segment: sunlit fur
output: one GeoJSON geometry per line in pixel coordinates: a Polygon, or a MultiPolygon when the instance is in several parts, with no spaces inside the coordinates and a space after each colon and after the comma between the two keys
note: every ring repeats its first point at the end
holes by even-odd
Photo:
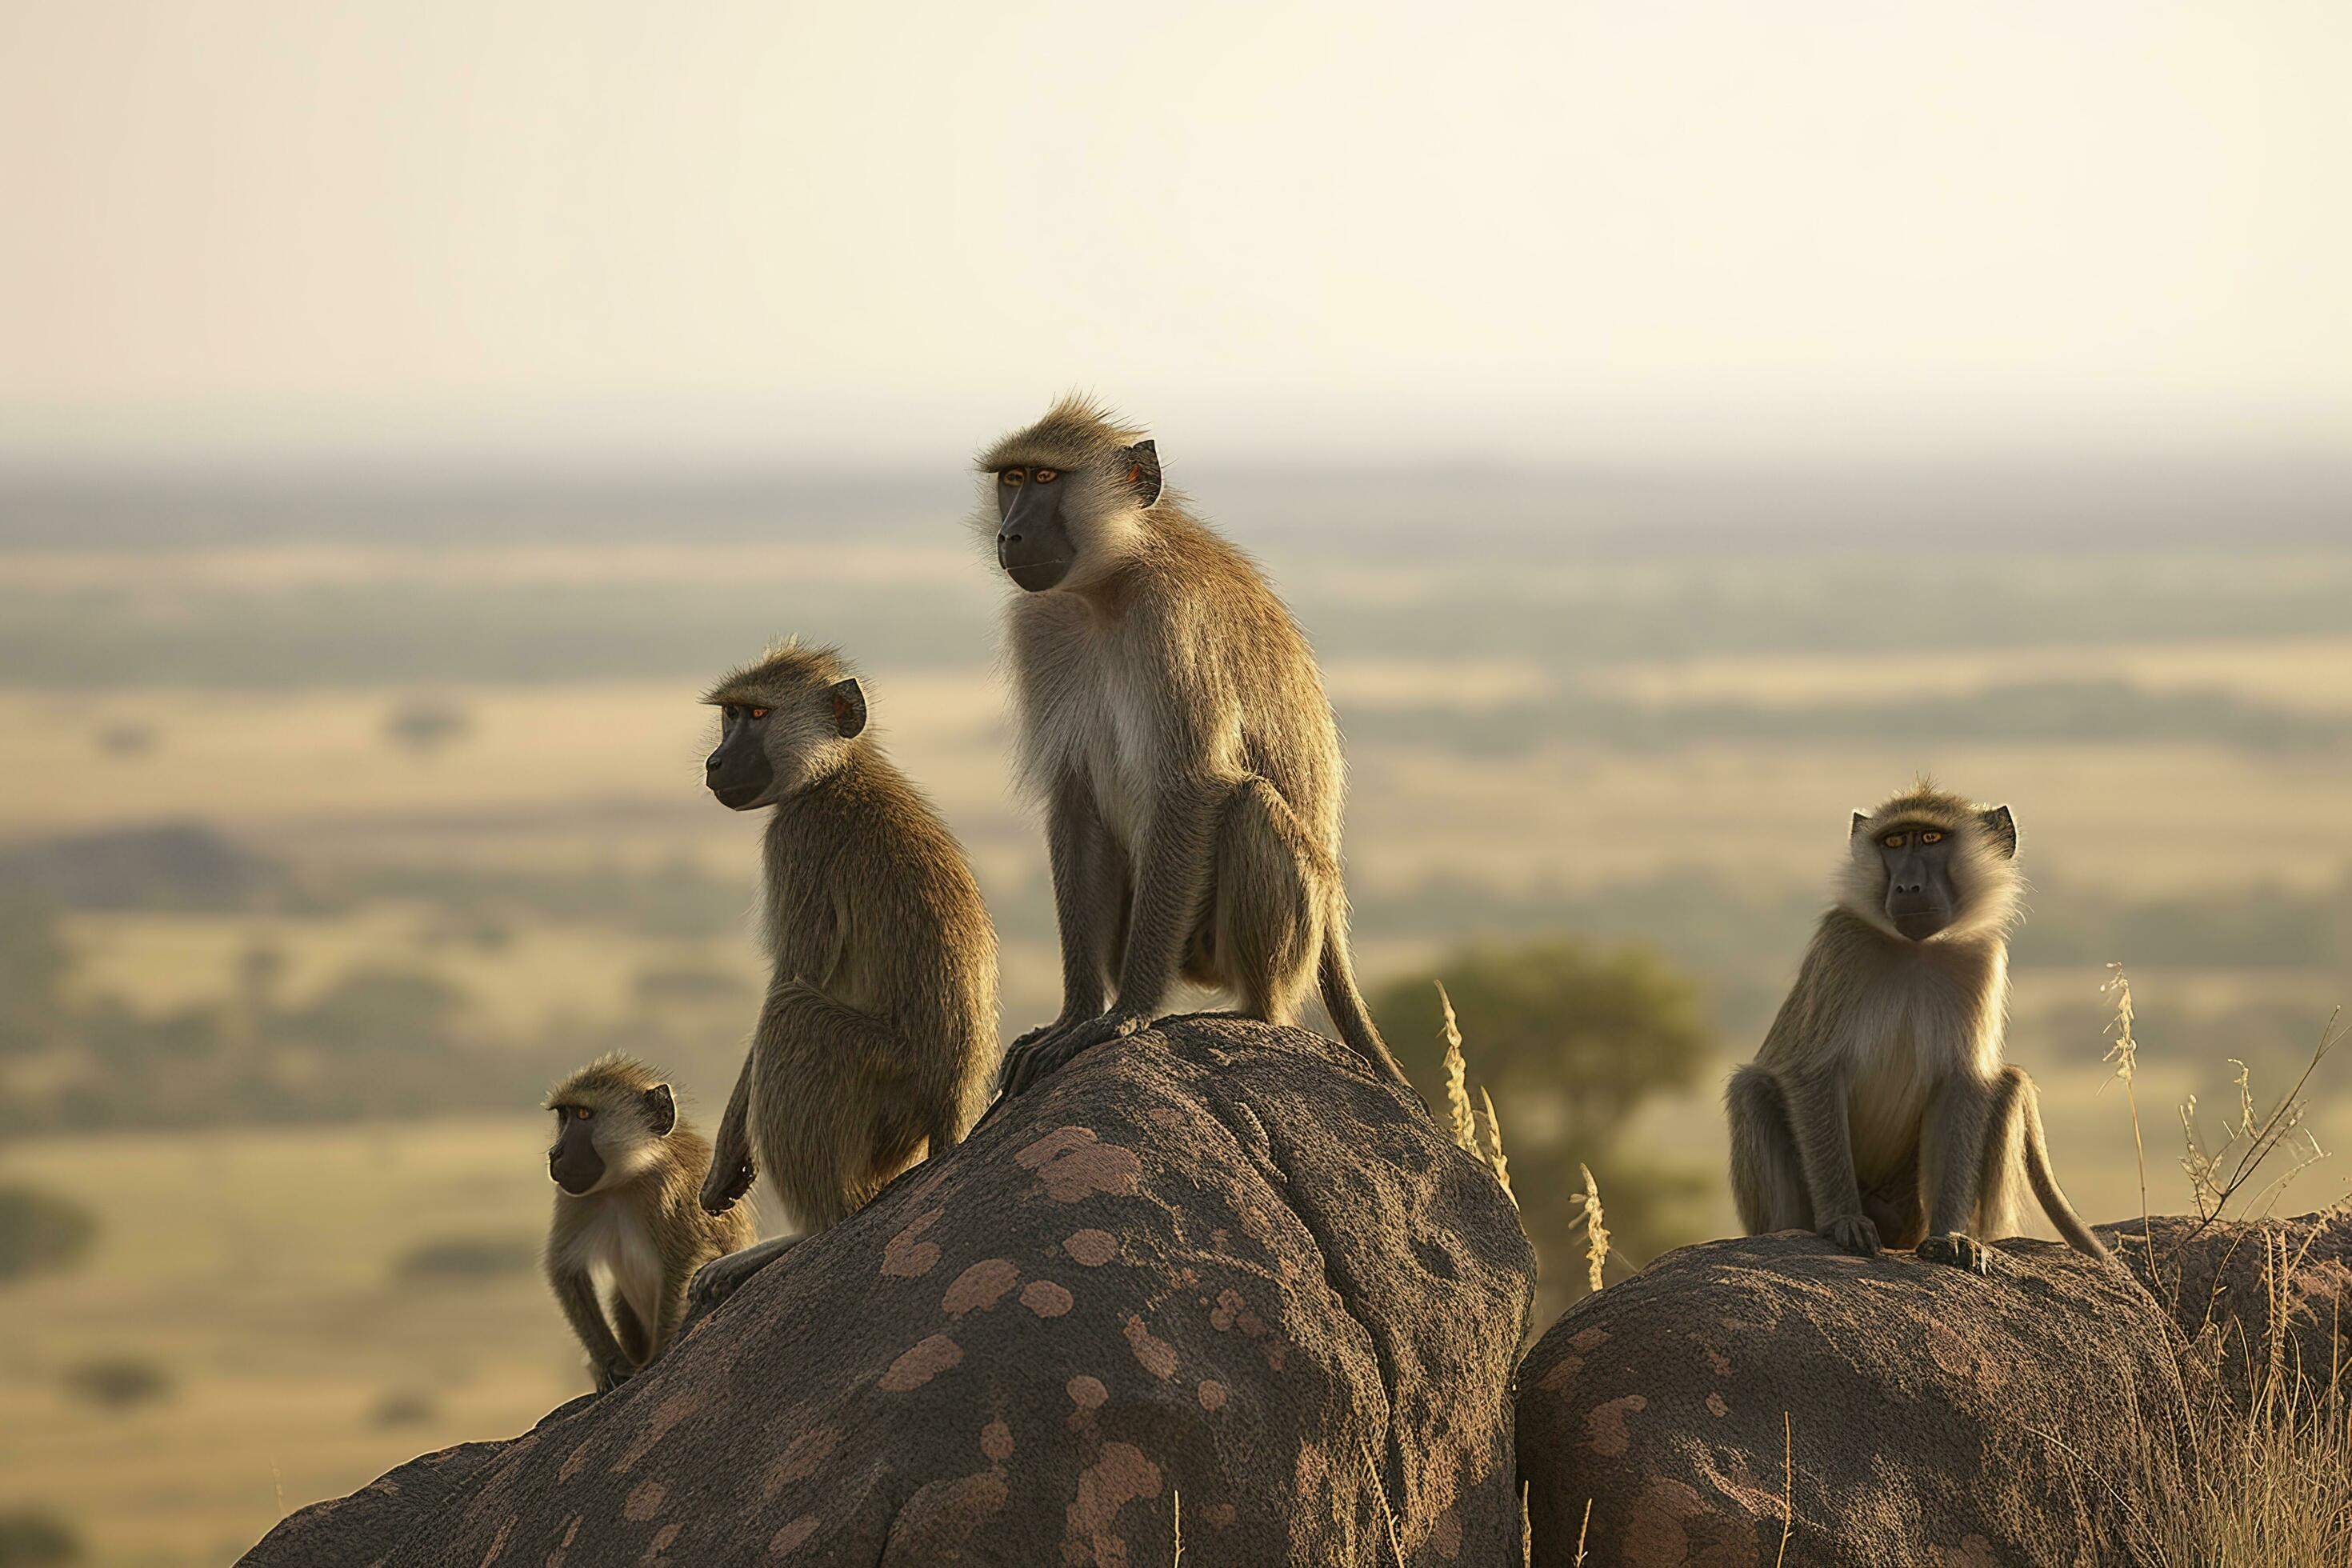
{"type": "Polygon", "coordinates": [[[1734,1074],[1727,1094],[1735,1200],[1748,1234],[1813,1228],[1851,1250],[1917,1247],[1946,1260],[1984,1265],[1981,1242],[2013,1234],[2027,1189],[2073,1247],[2098,1258],[2106,1253],[2068,1205],[2051,1173],[2034,1088],[2023,1071],[2002,1061],[2008,1002],[2007,935],[2018,911],[2021,881],[1972,804],[1925,783],[1885,802],[1848,835],[1848,850],[1796,979],[1755,1060],[1734,1074]],[[1936,826],[1957,837],[1951,865],[1956,902],[1952,922],[1925,942],[1903,938],[1887,918],[1880,836],[1904,824],[1936,826]]]}
{"type": "Polygon", "coordinates": [[[1101,1019],[1114,983],[1125,1028],[1158,1008],[1179,975],[1229,990],[1245,1014],[1288,1023],[1317,987],[1343,1039],[1392,1081],[1402,1081],[1364,1005],[1351,970],[1339,858],[1345,778],[1336,721],[1307,639],[1255,563],[1165,487],[1149,509],[1138,504],[1121,454],[1144,434],[1087,399],[1072,397],[982,454],[981,521],[994,537],[994,472],[1004,467],[1055,466],[1076,489],[1061,506],[1078,559],[1054,590],[1007,595],[1003,650],[1017,726],[1016,771],[1025,791],[1046,810],[1065,971],[1063,1025],[1101,1019]]]}
{"type": "Polygon", "coordinates": [[[714,685],[705,700],[770,708],[765,742],[779,777],[763,840],[762,919],[772,975],[747,1058],[722,1122],[706,1201],[723,1205],[765,1173],[801,1235],[822,1230],[846,1217],[913,1161],[953,1146],[976,1119],[997,1068],[997,940],[964,851],[925,795],[883,754],[871,727],[841,736],[831,689],[855,673],[835,650],[785,643],[714,685]]]}
{"type": "Polygon", "coordinates": [[[2004,854],[1986,830],[1980,814],[1986,810],[1923,779],[1912,789],[1891,797],[1869,814],[1862,826],[1851,832],[1834,889],[1839,906],[1890,935],[1899,934],[1886,912],[1887,872],[1878,842],[1884,835],[1902,826],[1935,827],[1952,836],[1954,846],[1948,865],[1957,901],[1949,923],[1926,941],[1963,943],[2006,933],[2019,916],[2024,888],[2015,858],[2004,854]]]}
{"type": "Polygon", "coordinates": [[[844,739],[837,731],[830,703],[821,698],[835,685],[856,673],[836,649],[790,641],[772,646],[760,659],[734,670],[713,686],[701,700],[711,707],[740,705],[772,709],[762,739],[775,777],[766,795],[744,809],[768,805],[845,764],[862,738],[844,739]]]}
{"type": "Polygon", "coordinates": [[[587,1125],[606,1167],[603,1177],[584,1194],[556,1194],[544,1262],[551,1287],[587,1353],[599,1387],[607,1387],[659,1355],[679,1331],[690,1279],[702,1264],[751,1244],[757,1235],[755,1216],[747,1205],[721,1216],[705,1214],[697,1197],[710,1163],[711,1147],[680,1114],[666,1134],[656,1128],[646,1096],[665,1082],[658,1073],[628,1057],[613,1055],[589,1064],[556,1086],[547,1100],[548,1108],[586,1107],[593,1113],[587,1125]]]}

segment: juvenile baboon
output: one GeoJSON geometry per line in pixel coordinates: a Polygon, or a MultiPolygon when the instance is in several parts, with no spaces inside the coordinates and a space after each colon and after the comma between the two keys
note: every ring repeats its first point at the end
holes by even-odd
{"type": "Polygon", "coordinates": [[[1748,1234],[1811,1227],[1849,1252],[1868,1255],[1887,1245],[1983,1273],[1991,1262],[1986,1241],[2014,1234],[2026,1184],[2071,1246],[2101,1258],[2108,1255],[2068,1204],[2051,1172],[2035,1088],[2023,1070],[2001,1061],[2008,998],[2007,937],[2019,906],[2018,831],[2009,806],[1980,808],[1924,783],[1852,819],[1848,856],[1794,984],[1755,1061],[1734,1073],[1727,1093],[1734,1195],[1748,1234]]]}
{"type": "Polygon", "coordinates": [[[866,729],[867,703],[860,682],[835,650],[787,645],[720,681],[704,700],[720,710],[721,737],[707,761],[707,784],[719,802],[734,810],[772,808],[764,840],[764,931],[772,967],[768,994],[723,1121],[702,1205],[723,1213],[764,1170],[799,1233],[719,1261],[695,1283],[697,1300],[720,1300],[794,1240],[838,1223],[919,1157],[954,1146],[978,1114],[997,1066],[997,953],[995,934],[962,849],[919,791],[885,758],[866,729]]]}
{"type": "Polygon", "coordinates": [[[1247,1016],[1287,1024],[1315,985],[1344,1041],[1394,1083],[1407,1082],[1375,1027],[1352,975],[1339,853],[1344,772],[1335,720],[1306,638],[1252,562],[1163,488],[1156,445],[1088,400],[1071,397],[982,454],[982,518],[1000,565],[1023,592],[1007,604],[1005,646],[1019,723],[1018,765],[1024,786],[1045,806],[1065,994],[1058,1018],[1023,1036],[1009,1051],[1004,1091],[1016,1095],[1087,1047],[1147,1027],[1178,976],[1229,989],[1247,1016]]]}
{"type": "Polygon", "coordinates": [[[680,1328],[690,1279],[703,1263],[751,1244],[757,1231],[748,1206],[719,1216],[704,1212],[696,1196],[710,1165],[711,1145],[679,1117],[671,1089],[652,1069],[630,1058],[612,1055],[578,1070],[551,1092],[547,1103],[558,1120],[548,1166],[558,1189],[544,1266],[554,1293],[588,1355],[599,1392],[606,1391],[662,1353],[680,1328]],[[613,1282],[609,1317],[597,1283],[599,1273],[613,1282]]]}

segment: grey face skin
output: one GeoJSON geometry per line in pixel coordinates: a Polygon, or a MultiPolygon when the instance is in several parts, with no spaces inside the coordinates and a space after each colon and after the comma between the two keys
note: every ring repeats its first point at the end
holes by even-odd
{"type": "Polygon", "coordinates": [[[593,1189],[604,1175],[605,1164],[594,1143],[594,1111],[585,1106],[554,1106],[557,1124],[556,1140],[549,1151],[551,1178],[566,1193],[577,1196],[593,1189]]]}
{"type": "Polygon", "coordinates": [[[1020,587],[1028,592],[1045,592],[1058,584],[1075,562],[1076,552],[1061,513],[1064,497],[1069,492],[1062,471],[1048,468],[1013,468],[999,472],[997,489],[1000,524],[996,542],[999,563],[1020,587]]]}
{"type": "Polygon", "coordinates": [[[1949,870],[1954,837],[1936,825],[1899,824],[1878,834],[1877,844],[1887,876],[1885,911],[1901,935],[1916,942],[1934,936],[1951,922],[1957,902],[1949,870]]]}
{"type": "Polygon", "coordinates": [[[732,810],[747,810],[760,803],[773,784],[773,767],[765,744],[765,731],[772,709],[730,703],[722,707],[722,734],[719,743],[706,761],[706,783],[719,802],[732,810]]]}
{"type": "MultiPolygon", "coordinates": [[[[593,1107],[559,1103],[551,1107],[557,1118],[556,1139],[549,1150],[550,1177],[568,1194],[577,1196],[592,1191],[603,1178],[607,1165],[596,1143],[597,1115],[593,1107]]],[[[651,1132],[655,1137],[666,1137],[677,1123],[675,1099],[667,1084],[661,1084],[646,1092],[646,1110],[651,1132]]]]}

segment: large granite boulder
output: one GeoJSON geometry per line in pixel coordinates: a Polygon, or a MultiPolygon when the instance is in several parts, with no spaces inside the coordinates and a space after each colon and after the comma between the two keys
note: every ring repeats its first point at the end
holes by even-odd
{"type": "Polygon", "coordinates": [[[2317,1394],[2352,1367],[2352,1215],[2313,1214],[2292,1219],[2208,1222],[2179,1215],[2134,1219],[2097,1227],[2104,1240],[2138,1276],[2222,1379],[2222,1387],[2242,1405],[2254,1396],[2276,1366],[2282,1373],[2303,1377],[2317,1394]]]}
{"type": "Polygon", "coordinates": [[[2003,1241],[1990,1278],[1896,1254],[1858,1259],[1801,1232],[1685,1247],[1573,1306],[1531,1351],[1519,1373],[1518,1444],[1537,1568],[1582,1562],[1638,1567],[1991,1568],[1996,1564],[2084,1564],[2113,1560],[2135,1511],[2147,1516],[2182,1475],[2183,1376],[2173,1321],[2129,1275],[2049,1242],[2003,1241]]]}
{"type": "Polygon", "coordinates": [[[1224,1564],[1516,1564],[1521,1560],[1509,1384],[1532,1299],[1533,1257],[1496,1183],[1414,1103],[1315,1036],[1229,1018],[1195,1016],[1092,1052],[983,1124],[959,1149],[907,1174],[848,1222],[793,1250],[688,1333],[665,1359],[608,1395],[574,1401],[513,1441],[468,1445],[404,1465],[358,1493],[295,1512],[247,1555],[253,1564],[578,1567],[609,1563],[1169,1564],[1181,1531],[1187,1561],[1224,1564]]]}

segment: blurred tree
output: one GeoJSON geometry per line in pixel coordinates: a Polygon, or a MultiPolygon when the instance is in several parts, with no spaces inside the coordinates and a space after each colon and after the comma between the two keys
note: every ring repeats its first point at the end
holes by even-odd
{"type": "Polygon", "coordinates": [[[0,1282],[42,1271],[69,1268],[88,1253],[98,1229],[96,1218],[80,1205],[36,1188],[16,1185],[0,1188],[0,1282]]]}
{"type": "Polygon", "coordinates": [[[143,755],[153,748],[156,742],[156,731],[152,725],[135,721],[119,721],[101,726],[94,735],[95,743],[101,752],[110,756],[123,758],[143,755]]]}
{"type": "Polygon", "coordinates": [[[81,1397],[111,1411],[123,1411],[166,1398],[173,1391],[173,1381],[158,1363],[133,1356],[119,1355],[89,1359],[67,1370],[64,1379],[67,1388],[81,1397]]]}
{"type": "Polygon", "coordinates": [[[453,1236],[424,1241],[400,1256],[392,1265],[392,1276],[398,1282],[412,1284],[464,1283],[531,1272],[541,1260],[538,1239],[528,1236],[453,1236]]]}
{"type": "Polygon", "coordinates": [[[343,974],[306,1007],[278,1016],[283,1026],[290,1033],[339,1051],[413,1051],[421,1045],[443,1046],[454,1038],[465,999],[463,993],[443,979],[422,972],[363,967],[343,974]]]}
{"type": "Polygon", "coordinates": [[[53,911],[44,903],[22,896],[0,896],[0,1056],[35,1051],[52,1044],[61,1021],[60,987],[72,962],[53,911]]]}
{"type": "Polygon", "coordinates": [[[428,697],[408,700],[395,706],[386,718],[383,731],[389,742],[418,756],[428,756],[466,735],[472,726],[469,711],[455,703],[428,697]]]}
{"type": "MultiPolygon", "coordinates": [[[[1483,1086],[1494,1100],[1525,1228],[1539,1255],[1546,1304],[1563,1302],[1585,1292],[1580,1163],[1594,1172],[1617,1250],[1634,1264],[1697,1237],[1695,1221],[1682,1213],[1714,1175],[1651,1161],[1627,1145],[1627,1120],[1651,1097],[1691,1088],[1715,1052],[1706,1011],[1697,988],[1653,951],[1639,944],[1602,948],[1572,938],[1458,951],[1436,967],[1458,1015],[1473,1100],[1483,1086]]],[[[1373,999],[1374,1013],[1388,1040],[1414,1082],[1444,1115],[1442,1016],[1435,985],[1420,978],[1386,984],[1373,999]]]]}
{"type": "Polygon", "coordinates": [[[31,1508],[12,1508],[0,1511],[0,1568],[53,1568],[82,1560],[80,1542],[65,1523],[47,1511],[31,1508]]]}

